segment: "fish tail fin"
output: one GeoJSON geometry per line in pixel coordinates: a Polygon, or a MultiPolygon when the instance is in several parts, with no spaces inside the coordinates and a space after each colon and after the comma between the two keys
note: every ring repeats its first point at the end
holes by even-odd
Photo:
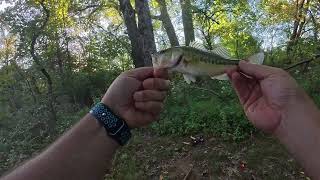
{"type": "Polygon", "coordinates": [[[248,62],[249,62],[253,64],[259,64],[259,65],[263,64],[264,58],[264,53],[262,52],[255,54],[251,56],[248,58],[248,62]]]}

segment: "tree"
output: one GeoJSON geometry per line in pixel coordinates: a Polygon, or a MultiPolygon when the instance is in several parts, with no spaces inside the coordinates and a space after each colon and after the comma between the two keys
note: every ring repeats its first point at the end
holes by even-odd
{"type": "Polygon", "coordinates": [[[310,2],[310,0],[296,0],[295,12],[295,16],[293,24],[293,29],[290,38],[288,42],[287,48],[287,52],[290,62],[293,55],[293,45],[294,47],[297,43],[297,42],[301,36],[301,34],[304,28],[306,23],[306,19],[308,7],[310,2]],[[307,7],[304,7],[305,6],[307,7]]]}
{"type": "Polygon", "coordinates": [[[127,29],[128,34],[131,44],[131,50],[133,60],[135,67],[141,67],[147,65],[151,65],[151,55],[156,49],[154,38],[153,29],[151,21],[151,17],[149,8],[147,0],[135,0],[136,8],[136,12],[133,8],[129,0],[119,0],[120,4],[120,9],[122,13],[127,29]],[[136,14],[138,18],[138,24],[136,21],[136,14]]]}
{"type": "Polygon", "coordinates": [[[190,0],[180,0],[180,4],[182,13],[182,19],[184,30],[185,40],[185,44],[188,45],[189,45],[189,43],[195,40],[194,30],[193,23],[192,12],[192,8],[190,0]]]}
{"type": "Polygon", "coordinates": [[[50,113],[48,125],[48,129],[50,134],[54,134],[55,132],[56,121],[57,121],[56,111],[54,107],[55,103],[55,99],[53,89],[53,83],[52,78],[46,69],[41,63],[36,53],[35,48],[37,41],[43,31],[46,27],[50,17],[50,13],[48,9],[45,6],[44,2],[43,0],[40,4],[44,12],[45,17],[40,27],[35,29],[31,38],[30,51],[30,53],[35,63],[38,67],[38,68],[45,77],[46,78],[48,87],[47,86],[48,104],[48,108],[50,113]]]}
{"type": "Polygon", "coordinates": [[[165,0],[157,0],[158,3],[160,8],[160,15],[154,18],[161,20],[161,21],[165,29],[170,42],[170,45],[173,46],[179,46],[179,42],[176,34],[175,31],[174,27],[171,21],[170,17],[168,13],[167,6],[165,0]]]}
{"type": "Polygon", "coordinates": [[[142,48],[143,50],[143,55],[144,65],[147,66],[152,66],[152,62],[151,55],[152,54],[156,51],[156,47],[155,43],[151,17],[148,2],[148,0],[136,0],[135,2],[136,8],[136,12],[138,19],[138,27],[140,34],[140,36],[143,40],[142,48]]]}

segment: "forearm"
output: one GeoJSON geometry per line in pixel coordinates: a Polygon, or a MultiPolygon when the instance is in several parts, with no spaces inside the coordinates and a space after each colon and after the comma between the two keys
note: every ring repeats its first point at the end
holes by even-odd
{"type": "Polygon", "coordinates": [[[276,132],[276,135],[280,140],[287,148],[296,158],[300,163],[307,173],[307,174],[315,179],[320,179],[320,163],[319,159],[320,145],[320,113],[318,109],[311,99],[304,93],[301,97],[292,107],[287,113],[285,113],[280,125],[276,132]]]}
{"type": "Polygon", "coordinates": [[[46,150],[38,156],[31,160],[8,175],[3,179],[6,180],[33,179],[69,179],[85,180],[98,179],[102,179],[111,164],[112,158],[118,146],[118,144],[107,135],[105,130],[92,115],[88,114],[77,124],[46,150]]]}

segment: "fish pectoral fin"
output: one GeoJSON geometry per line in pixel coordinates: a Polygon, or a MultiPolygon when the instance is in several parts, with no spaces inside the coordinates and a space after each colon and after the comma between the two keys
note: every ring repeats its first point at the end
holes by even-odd
{"type": "Polygon", "coordinates": [[[183,74],[184,80],[189,84],[192,82],[196,82],[196,78],[193,76],[189,74],[183,74]]]}
{"type": "Polygon", "coordinates": [[[224,80],[229,80],[229,78],[225,72],[224,74],[211,77],[211,79],[224,80]]]}

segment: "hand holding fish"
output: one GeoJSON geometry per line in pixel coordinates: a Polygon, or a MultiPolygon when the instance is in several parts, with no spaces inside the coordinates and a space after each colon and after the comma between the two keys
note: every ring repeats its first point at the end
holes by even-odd
{"type": "Polygon", "coordinates": [[[169,88],[169,81],[167,80],[168,76],[168,72],[164,69],[156,69],[149,67],[143,67],[127,71],[123,73],[111,84],[102,100],[102,102],[110,107],[114,112],[125,120],[130,128],[133,128],[145,126],[158,119],[158,117],[163,107],[163,102],[166,96],[166,92],[169,88]]]}
{"type": "Polygon", "coordinates": [[[241,103],[243,106],[246,114],[251,122],[258,128],[270,132],[274,132],[279,125],[282,119],[288,111],[292,104],[294,104],[299,95],[299,88],[296,82],[288,73],[281,69],[267,66],[251,64],[245,61],[241,61],[239,65],[239,70],[234,70],[228,71],[228,75],[231,80],[232,84],[236,91],[241,103]],[[245,74],[253,78],[247,78],[244,74],[245,74]]]}
{"type": "Polygon", "coordinates": [[[315,179],[320,179],[320,161],[318,160],[320,149],[320,111],[306,93],[299,87],[297,83],[288,73],[281,69],[267,66],[252,64],[241,60],[238,69],[229,70],[227,73],[238,96],[248,118],[256,127],[265,131],[273,133],[287,148],[296,158],[304,168],[308,175],[315,179]]]}

